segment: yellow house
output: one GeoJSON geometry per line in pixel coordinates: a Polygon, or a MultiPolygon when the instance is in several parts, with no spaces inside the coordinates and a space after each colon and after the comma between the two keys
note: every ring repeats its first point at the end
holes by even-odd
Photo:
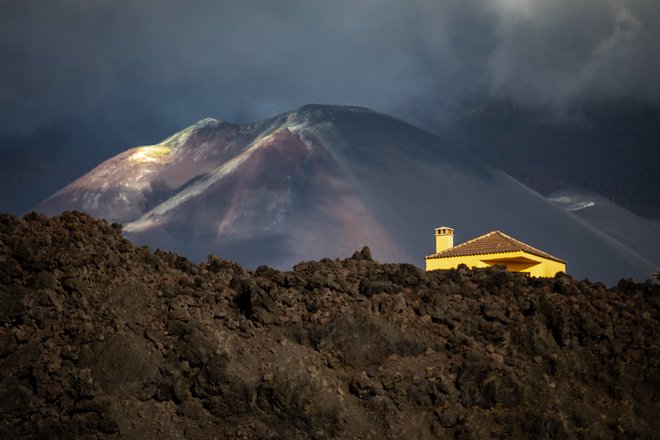
{"type": "Polygon", "coordinates": [[[494,265],[504,265],[509,271],[526,273],[538,277],[552,277],[558,272],[566,272],[566,262],[515,239],[499,231],[494,231],[455,246],[453,245],[454,235],[454,229],[444,226],[435,229],[436,245],[436,253],[425,257],[427,271],[456,268],[460,264],[464,264],[470,267],[486,267],[494,265]]]}

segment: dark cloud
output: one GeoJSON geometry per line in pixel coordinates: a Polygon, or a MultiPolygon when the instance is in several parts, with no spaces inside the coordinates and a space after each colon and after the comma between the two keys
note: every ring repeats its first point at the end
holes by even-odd
{"type": "Polygon", "coordinates": [[[120,127],[137,118],[175,128],[209,115],[230,120],[258,119],[309,102],[365,105],[415,120],[440,118],[462,100],[479,96],[508,97],[528,105],[569,106],[593,98],[630,98],[655,103],[660,102],[660,57],[656,56],[660,30],[660,3],[654,0],[550,0],[472,0],[456,1],[406,0],[339,0],[325,3],[296,0],[209,1],[61,0],[0,0],[0,132],[25,132],[61,120],[92,119],[120,127]]]}
{"type": "Polygon", "coordinates": [[[510,97],[528,104],[560,106],[598,99],[627,98],[657,104],[660,100],[660,59],[657,55],[657,43],[660,39],[660,3],[650,0],[582,0],[577,2],[568,0],[541,1],[523,0],[503,0],[492,3],[497,23],[496,37],[498,44],[489,56],[489,86],[493,93],[510,97]]]}

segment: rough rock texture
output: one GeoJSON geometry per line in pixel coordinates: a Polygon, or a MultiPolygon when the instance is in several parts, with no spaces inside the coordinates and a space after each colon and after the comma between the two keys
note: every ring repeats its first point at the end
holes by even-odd
{"type": "Polygon", "coordinates": [[[213,256],[198,266],[173,253],[137,248],[121,236],[121,228],[76,212],[57,217],[0,215],[0,438],[282,439],[367,438],[653,438],[660,429],[660,355],[659,350],[660,286],[623,281],[609,291],[602,283],[578,282],[564,275],[551,279],[532,279],[495,268],[474,271],[464,268],[427,274],[412,265],[374,263],[367,248],[347,259],[300,263],[290,272],[280,272],[264,266],[252,272],[213,256]]]}

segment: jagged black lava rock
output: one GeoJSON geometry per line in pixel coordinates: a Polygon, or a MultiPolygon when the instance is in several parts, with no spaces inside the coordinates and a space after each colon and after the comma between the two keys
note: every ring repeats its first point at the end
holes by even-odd
{"type": "Polygon", "coordinates": [[[70,212],[57,217],[0,215],[0,439],[84,438],[197,439],[228,438],[262,439],[463,438],[653,438],[660,430],[660,355],[659,350],[660,286],[623,281],[611,290],[599,282],[577,281],[563,274],[551,279],[535,279],[493,268],[472,271],[467,268],[426,273],[409,264],[378,264],[367,247],[344,260],[302,262],[286,273],[263,266],[252,272],[214,256],[198,266],[173,253],[135,247],[121,236],[121,227],[70,212]]]}

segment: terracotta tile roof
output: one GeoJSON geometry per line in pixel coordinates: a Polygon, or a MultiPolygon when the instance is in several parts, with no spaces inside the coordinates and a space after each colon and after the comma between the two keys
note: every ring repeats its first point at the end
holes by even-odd
{"type": "Polygon", "coordinates": [[[439,258],[476,255],[508,252],[523,251],[533,255],[564,263],[564,261],[513,238],[499,231],[494,231],[468,241],[436,254],[426,257],[429,258],[439,258]]]}

